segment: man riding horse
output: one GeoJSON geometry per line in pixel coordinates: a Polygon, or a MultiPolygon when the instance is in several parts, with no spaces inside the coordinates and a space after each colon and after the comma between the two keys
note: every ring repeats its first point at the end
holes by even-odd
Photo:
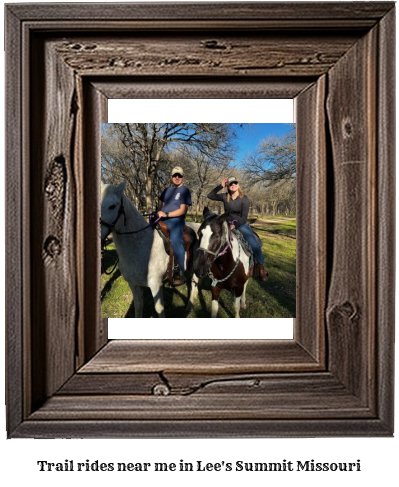
{"type": "Polygon", "coordinates": [[[222,201],[224,205],[224,211],[230,213],[232,222],[230,226],[232,230],[235,228],[241,231],[245,239],[251,246],[256,263],[255,268],[255,274],[263,281],[268,280],[268,273],[264,266],[265,263],[260,244],[251,229],[247,222],[247,218],[250,205],[250,201],[241,189],[237,179],[233,176],[225,179],[206,196],[213,201],[222,201]],[[225,193],[218,194],[220,190],[226,187],[228,191],[225,193]]]}
{"type": "Polygon", "coordinates": [[[180,166],[175,166],[171,172],[172,186],[165,189],[159,197],[161,204],[157,215],[162,219],[169,229],[171,244],[180,269],[178,278],[174,280],[173,285],[180,285],[185,283],[185,249],[183,237],[183,233],[185,225],[185,217],[188,207],[192,205],[190,190],[183,184],[184,172],[180,166]]]}

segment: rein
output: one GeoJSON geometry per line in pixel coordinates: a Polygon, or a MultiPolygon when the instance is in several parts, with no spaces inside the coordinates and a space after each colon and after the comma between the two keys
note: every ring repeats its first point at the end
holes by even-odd
{"type": "MultiPolygon", "coordinates": [[[[154,227],[156,223],[160,220],[160,217],[154,220],[150,221],[150,223],[144,227],[138,230],[126,232],[121,232],[116,230],[115,226],[117,222],[122,214],[124,217],[124,226],[126,226],[126,216],[123,203],[123,199],[121,199],[121,204],[119,209],[118,214],[113,223],[111,224],[105,221],[100,218],[100,224],[105,226],[109,229],[109,233],[114,232],[119,235],[129,235],[138,233],[150,227],[154,227]]],[[[146,216],[152,216],[156,215],[156,212],[152,213],[144,215],[146,216]]]]}
{"type": "Polygon", "coordinates": [[[230,278],[233,275],[237,268],[240,261],[240,258],[241,246],[239,243],[238,250],[238,256],[235,265],[230,273],[225,277],[221,279],[216,279],[213,274],[211,270],[209,270],[208,274],[211,279],[212,279],[211,286],[215,287],[216,286],[218,282],[223,282],[230,278]]]}

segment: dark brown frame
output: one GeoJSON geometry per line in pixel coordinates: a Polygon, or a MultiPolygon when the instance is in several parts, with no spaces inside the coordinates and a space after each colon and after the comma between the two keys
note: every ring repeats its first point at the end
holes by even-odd
{"type": "Polygon", "coordinates": [[[6,6],[7,168],[6,226],[7,298],[7,417],[9,437],[155,437],[278,436],[386,436],[393,435],[394,257],[394,46],[395,19],[394,2],[278,3],[244,3],[176,4],[11,4],[6,6]],[[297,312],[293,341],[107,341],[106,323],[100,319],[98,226],[99,188],[99,124],[106,119],[106,100],[113,97],[252,98],[288,97],[296,99],[298,144],[298,187],[297,312]]]}

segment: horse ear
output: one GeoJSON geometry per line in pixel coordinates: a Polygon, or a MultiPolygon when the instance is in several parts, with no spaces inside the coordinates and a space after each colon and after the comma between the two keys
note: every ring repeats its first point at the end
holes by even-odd
{"type": "Polygon", "coordinates": [[[122,183],[117,186],[115,190],[115,194],[120,198],[121,198],[126,186],[127,181],[123,181],[122,183]]]}
{"type": "Polygon", "coordinates": [[[209,209],[208,207],[205,207],[203,211],[203,219],[204,221],[213,217],[219,216],[218,215],[218,213],[210,210],[209,209]]]}

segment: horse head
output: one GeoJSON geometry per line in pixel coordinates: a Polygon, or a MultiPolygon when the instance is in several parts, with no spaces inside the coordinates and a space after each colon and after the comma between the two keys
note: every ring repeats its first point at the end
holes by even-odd
{"type": "Polygon", "coordinates": [[[220,216],[208,210],[205,215],[205,218],[198,231],[199,245],[194,262],[194,271],[197,277],[201,278],[207,275],[213,263],[228,240],[229,231],[228,220],[231,214],[225,213],[220,216]]]}
{"type": "Polygon", "coordinates": [[[120,218],[124,213],[123,201],[122,197],[126,186],[126,180],[117,186],[101,184],[101,215],[100,219],[101,225],[101,243],[103,245],[107,237],[115,228],[120,218]]]}
{"type": "Polygon", "coordinates": [[[206,219],[212,216],[218,215],[218,213],[214,211],[211,211],[206,205],[203,210],[203,218],[206,219]]]}

